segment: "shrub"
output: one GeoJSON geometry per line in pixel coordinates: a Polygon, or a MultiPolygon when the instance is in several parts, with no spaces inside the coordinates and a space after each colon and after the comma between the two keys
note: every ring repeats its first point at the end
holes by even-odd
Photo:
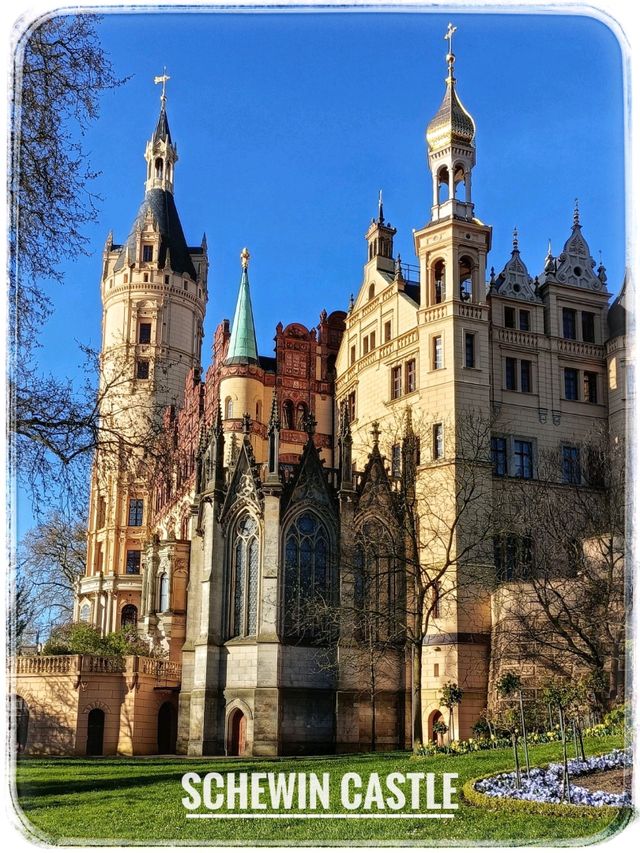
{"type": "Polygon", "coordinates": [[[138,636],[135,628],[130,626],[103,637],[96,628],[85,623],[70,623],[54,629],[51,636],[42,649],[42,655],[82,654],[111,657],[122,657],[128,655],[149,656],[151,653],[147,644],[138,636]]]}

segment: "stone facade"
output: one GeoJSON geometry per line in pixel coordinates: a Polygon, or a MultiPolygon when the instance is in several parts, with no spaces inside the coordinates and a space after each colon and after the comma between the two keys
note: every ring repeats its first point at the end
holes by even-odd
{"type": "MultiPolygon", "coordinates": [[[[137,411],[153,421],[162,407],[162,435],[170,451],[160,472],[137,480],[97,459],[92,486],[87,577],[79,584],[75,616],[112,631],[134,607],[139,633],[181,670],[177,739],[179,753],[268,755],[408,748],[418,719],[426,738],[433,736],[433,722],[449,713],[439,705],[442,688],[451,681],[464,688],[464,700],[454,711],[455,736],[466,738],[488,702],[500,664],[499,609],[513,587],[500,587],[490,535],[480,536],[509,482],[533,480],[547,455],[571,458],[596,430],[608,433],[613,443],[625,442],[625,296],[609,310],[605,269],[595,267],[576,208],[568,237],[558,257],[549,249],[538,276],[529,275],[514,231],[513,250],[499,275],[486,269],[493,231],[475,213],[471,179],[476,162],[474,121],[459,100],[450,52],[444,100],[426,132],[434,193],[430,222],[414,231],[416,267],[394,256],[394,229],[384,216],[382,200],[365,236],[367,249],[362,282],[347,312],[322,310],[316,329],[297,323],[276,327],[274,357],[258,355],[250,296],[249,252],[243,249],[240,289],[233,326],[225,319],[215,330],[212,364],[200,378],[200,350],[207,277],[206,242],[195,248],[169,234],[154,212],[153,193],[162,192],[172,211],[175,160],[164,104],[147,153],[147,197],[127,244],[105,248],[103,280],[104,353],[113,373],[125,365],[137,411]],[[418,593],[407,566],[428,573],[429,617],[421,643],[406,643],[418,593]],[[407,535],[407,495],[411,496],[420,525],[413,540],[407,535]],[[159,359],[166,359],[168,382],[163,388],[151,376],[159,359]],[[366,675],[366,654],[375,654],[375,685],[366,675]],[[139,360],[149,362],[147,379],[137,374],[139,360]]],[[[67,749],[80,752],[86,736],[75,719],[78,676],[66,672],[59,677],[67,749]]],[[[127,740],[113,723],[104,749],[152,751],[152,740],[127,740]]],[[[126,435],[140,426],[118,418],[115,393],[105,395],[105,412],[126,435]]],[[[102,690],[121,691],[125,706],[126,674],[104,677],[102,690]]],[[[40,688],[24,689],[35,703],[40,688]]]]}

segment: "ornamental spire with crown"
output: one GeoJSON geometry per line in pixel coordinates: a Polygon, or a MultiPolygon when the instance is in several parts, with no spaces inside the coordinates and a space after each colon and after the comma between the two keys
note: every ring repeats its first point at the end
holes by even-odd
{"type": "Polygon", "coordinates": [[[258,364],[258,356],[254,322],[249,285],[248,269],[250,254],[246,246],[241,253],[242,277],[233,321],[231,335],[225,365],[238,364],[258,364]]]}
{"type": "MultiPolygon", "coordinates": [[[[188,276],[194,281],[199,278],[192,257],[192,251],[186,241],[174,199],[174,169],[178,159],[177,148],[172,140],[166,110],[166,84],[170,77],[165,73],[154,78],[154,84],[162,84],[159,116],[152,136],[147,143],[145,151],[146,168],[145,196],[114,270],[118,270],[124,266],[145,259],[141,243],[141,234],[153,231],[155,236],[152,242],[157,244],[147,248],[157,268],[188,276]]],[[[206,251],[206,245],[202,244],[201,250],[206,251]]]]}
{"type": "Polygon", "coordinates": [[[432,220],[454,217],[473,219],[473,206],[471,196],[471,170],[475,164],[475,150],[474,141],[476,128],[474,121],[461,102],[456,90],[456,79],[454,75],[455,56],[452,47],[452,40],[457,28],[450,23],[444,38],[450,43],[446,59],[448,72],[444,97],[438,110],[427,127],[426,138],[428,149],[428,160],[433,179],[433,195],[432,220]],[[456,200],[456,189],[459,183],[464,182],[465,200],[456,200]]]}

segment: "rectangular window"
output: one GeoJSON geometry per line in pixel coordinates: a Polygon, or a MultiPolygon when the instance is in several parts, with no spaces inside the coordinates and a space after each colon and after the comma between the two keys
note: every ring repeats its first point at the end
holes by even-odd
{"type": "Polygon", "coordinates": [[[393,477],[401,477],[401,444],[395,444],[392,446],[391,463],[391,472],[393,477]]]}
{"type": "Polygon", "coordinates": [[[435,336],[433,339],[433,369],[441,369],[443,366],[442,336],[435,336]]]}
{"type": "Polygon", "coordinates": [[[575,484],[581,484],[580,456],[579,448],[574,446],[562,446],[562,477],[564,483],[575,484]]]}
{"type": "Polygon", "coordinates": [[[391,393],[392,399],[398,399],[402,394],[402,370],[401,366],[392,367],[391,376],[391,393]]]}
{"type": "Polygon", "coordinates": [[[390,320],[385,322],[384,327],[384,339],[385,343],[391,341],[392,329],[392,324],[390,320]]]}
{"type": "Polygon", "coordinates": [[[433,460],[441,459],[444,454],[444,447],[443,424],[439,423],[433,426],[433,460]]]}
{"type": "Polygon", "coordinates": [[[510,328],[515,328],[515,310],[513,307],[505,306],[504,311],[504,323],[505,327],[510,328]]]}
{"type": "Polygon", "coordinates": [[[475,335],[472,333],[465,333],[465,368],[475,368],[475,335]]]}
{"type": "Polygon", "coordinates": [[[595,314],[590,312],[586,312],[582,311],[582,340],[586,342],[595,342],[595,314]]]}
{"type": "Polygon", "coordinates": [[[405,370],[405,377],[406,393],[410,393],[416,390],[416,363],[415,359],[411,359],[406,363],[405,370]]]}
{"type": "Polygon", "coordinates": [[[164,278],[164,282],[165,284],[169,284],[170,282],[170,277],[169,275],[165,275],[164,278]]]}
{"type": "Polygon", "coordinates": [[[597,390],[597,374],[592,372],[585,372],[583,376],[583,399],[590,403],[598,403],[597,390]]]}
{"type": "Polygon", "coordinates": [[[352,345],[350,349],[350,365],[354,364],[356,360],[356,346],[352,345]]]}
{"type": "Polygon", "coordinates": [[[149,360],[138,359],[136,365],[136,379],[147,380],[149,377],[149,360]]]}
{"type": "Polygon", "coordinates": [[[433,673],[434,677],[439,677],[439,665],[438,663],[434,663],[433,673]]]}
{"type": "Polygon", "coordinates": [[[136,575],[140,573],[141,557],[141,550],[127,550],[126,555],[126,574],[131,575],[136,575]]]}
{"type": "Polygon", "coordinates": [[[569,368],[564,368],[564,377],[565,399],[570,400],[578,400],[578,373],[577,369],[569,368]]]}
{"type": "Polygon", "coordinates": [[[143,262],[152,262],[153,258],[153,245],[143,244],[143,262]]]}
{"type": "Polygon", "coordinates": [[[347,400],[347,412],[349,423],[353,422],[355,420],[356,412],[356,392],[354,391],[348,395],[347,400]]]}
{"type": "Polygon", "coordinates": [[[517,377],[516,379],[517,361],[515,358],[507,357],[505,360],[505,389],[516,391],[517,389],[517,377]]]}
{"type": "Polygon", "coordinates": [[[520,363],[520,375],[521,383],[520,388],[521,392],[528,393],[532,391],[532,384],[531,380],[532,376],[532,365],[530,361],[526,360],[522,360],[520,363]]]}
{"type": "Polygon", "coordinates": [[[374,350],[376,346],[376,333],[374,330],[370,335],[370,350],[374,350]]]}
{"type": "Polygon", "coordinates": [[[129,501],[128,526],[142,526],[143,522],[143,515],[144,503],[143,499],[131,498],[129,501]]]}
{"type": "Polygon", "coordinates": [[[507,443],[505,437],[493,436],[491,440],[492,463],[493,467],[493,474],[497,476],[505,476],[507,473],[507,443]]]}
{"type": "Polygon", "coordinates": [[[519,329],[522,331],[530,331],[530,312],[527,310],[520,310],[519,315],[519,329]]]}
{"type": "Polygon", "coordinates": [[[562,309],[563,325],[563,337],[566,339],[576,340],[576,312],[574,309],[564,308],[562,309]]]}
{"type": "Polygon", "coordinates": [[[531,441],[514,440],[514,476],[526,479],[533,479],[533,446],[531,441]]]}
{"type": "Polygon", "coordinates": [[[362,344],[362,350],[363,356],[368,354],[369,350],[369,339],[368,335],[367,335],[363,337],[362,344]]]}
{"type": "Polygon", "coordinates": [[[151,341],[151,323],[141,322],[139,325],[138,343],[143,344],[149,344],[151,341]]]}

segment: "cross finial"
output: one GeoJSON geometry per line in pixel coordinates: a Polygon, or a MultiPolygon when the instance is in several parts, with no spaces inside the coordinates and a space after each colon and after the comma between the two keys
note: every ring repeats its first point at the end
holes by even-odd
{"type": "Polygon", "coordinates": [[[379,423],[377,420],[372,423],[372,427],[371,434],[373,438],[374,447],[378,447],[379,438],[380,434],[379,423]]]}
{"type": "Polygon", "coordinates": [[[519,242],[517,226],[515,226],[513,232],[513,251],[518,251],[519,249],[519,242]]]}
{"type": "Polygon", "coordinates": [[[574,227],[580,225],[579,210],[579,202],[578,198],[575,198],[575,204],[574,208],[573,221],[574,227]]]}
{"type": "Polygon", "coordinates": [[[171,78],[166,72],[166,65],[163,69],[163,74],[158,76],[154,76],[154,83],[157,84],[162,83],[161,101],[161,105],[164,110],[166,102],[166,82],[171,78]]]}
{"type": "Polygon", "coordinates": [[[379,190],[378,207],[378,222],[382,225],[384,220],[383,211],[383,194],[382,189],[379,190]]]}
{"type": "Polygon", "coordinates": [[[248,268],[250,256],[248,249],[245,246],[240,254],[242,267],[245,271],[248,268]]]}
{"type": "Polygon", "coordinates": [[[458,28],[449,21],[447,31],[444,37],[449,43],[449,54],[452,54],[452,41],[453,35],[458,28]]]}

